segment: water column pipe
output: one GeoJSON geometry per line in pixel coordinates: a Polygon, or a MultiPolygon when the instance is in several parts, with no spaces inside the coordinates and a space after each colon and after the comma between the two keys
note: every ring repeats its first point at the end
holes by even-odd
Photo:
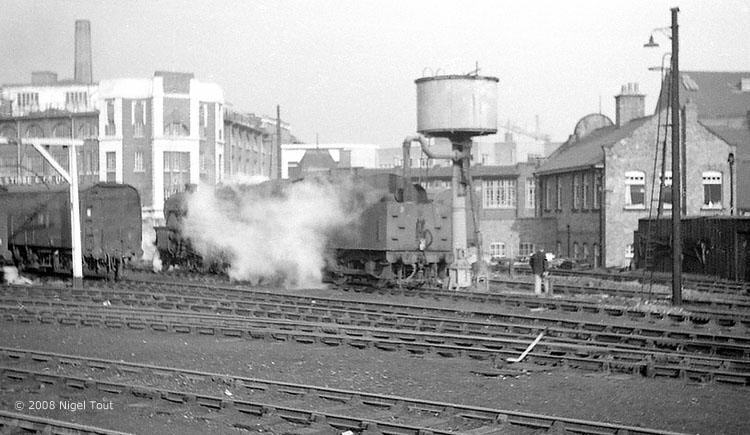
{"type": "Polygon", "coordinates": [[[468,287],[471,283],[471,267],[466,258],[467,246],[466,215],[466,192],[465,185],[462,181],[463,167],[470,155],[470,139],[467,149],[465,143],[453,143],[453,151],[449,154],[436,154],[428,148],[428,139],[421,135],[407,136],[403,142],[403,156],[404,160],[403,167],[403,189],[405,196],[407,191],[407,185],[410,181],[410,152],[411,144],[416,141],[420,143],[422,151],[432,160],[452,160],[452,178],[451,182],[452,198],[452,249],[453,259],[449,267],[450,283],[450,288],[459,288],[468,287]]]}

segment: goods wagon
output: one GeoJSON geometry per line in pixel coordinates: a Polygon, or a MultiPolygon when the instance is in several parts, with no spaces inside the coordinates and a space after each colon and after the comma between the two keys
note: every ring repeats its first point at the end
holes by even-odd
{"type": "MultiPolygon", "coordinates": [[[[39,185],[0,186],[0,255],[6,263],[13,263],[20,268],[27,268],[56,273],[69,273],[72,269],[71,229],[68,185],[39,185]]],[[[85,275],[105,275],[117,279],[127,263],[141,256],[141,209],[139,193],[133,186],[111,183],[101,183],[80,189],[79,194],[82,252],[85,275]]]]}
{"type": "MultiPolygon", "coordinates": [[[[750,281],[750,217],[736,216],[709,216],[704,217],[684,217],[681,221],[682,249],[683,253],[682,272],[709,275],[729,279],[750,281]]],[[[671,237],[671,218],[662,218],[658,219],[639,219],[638,230],[634,233],[635,247],[635,267],[664,272],[671,271],[672,258],[671,237]]]]}

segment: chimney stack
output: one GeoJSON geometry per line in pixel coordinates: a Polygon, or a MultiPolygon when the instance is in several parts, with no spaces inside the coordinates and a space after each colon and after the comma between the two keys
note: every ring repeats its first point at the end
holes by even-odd
{"type": "Polygon", "coordinates": [[[615,96],[616,102],[616,125],[618,129],[634,119],[640,118],[645,115],[645,95],[639,93],[639,88],[638,83],[629,83],[622,86],[620,95],[615,96]]]}
{"type": "Polygon", "coordinates": [[[74,76],[74,81],[78,83],[87,84],[92,84],[92,65],[91,36],[90,21],[86,20],[76,20],[75,25],[75,53],[74,76]]]}

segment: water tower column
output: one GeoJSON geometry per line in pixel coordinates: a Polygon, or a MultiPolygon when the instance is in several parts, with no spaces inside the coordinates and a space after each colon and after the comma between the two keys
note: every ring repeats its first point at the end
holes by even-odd
{"type": "Polygon", "coordinates": [[[462,156],[452,160],[452,179],[451,183],[452,197],[452,238],[453,262],[449,267],[449,288],[453,289],[469,287],[472,281],[471,272],[471,266],[467,259],[466,202],[467,186],[463,174],[464,161],[469,153],[464,153],[471,145],[471,140],[467,142],[452,142],[452,148],[454,156],[462,156]]]}
{"type": "Polygon", "coordinates": [[[475,136],[493,134],[497,132],[497,78],[474,75],[448,75],[419,78],[415,81],[417,88],[417,131],[425,136],[449,139],[452,145],[452,154],[449,158],[452,162],[452,262],[449,266],[449,285],[451,289],[459,289],[469,287],[472,283],[472,272],[467,253],[467,225],[466,200],[469,182],[468,177],[471,149],[471,138],[475,136]]]}

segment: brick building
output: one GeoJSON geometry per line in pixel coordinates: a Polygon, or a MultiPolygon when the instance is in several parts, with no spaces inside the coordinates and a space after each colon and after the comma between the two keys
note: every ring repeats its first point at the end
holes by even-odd
{"type": "MultiPolygon", "coordinates": [[[[224,114],[225,136],[225,157],[224,172],[228,178],[235,178],[247,176],[262,176],[270,178],[278,178],[279,155],[277,136],[277,120],[269,117],[260,116],[250,113],[243,113],[227,107],[224,114]]],[[[289,124],[281,120],[280,127],[282,144],[295,140],[291,134],[289,124]]]]}
{"type": "MultiPolygon", "coordinates": [[[[644,116],[644,96],[638,92],[637,84],[628,84],[616,98],[616,122],[600,114],[588,115],[579,121],[572,136],[536,170],[539,195],[537,215],[542,218],[551,218],[555,221],[553,237],[545,241],[546,247],[553,247],[558,255],[570,257],[594,266],[617,267],[628,266],[633,256],[633,235],[639,218],[657,214],[660,182],[663,176],[665,186],[662,196],[665,215],[671,213],[671,154],[666,152],[665,170],[662,175],[661,151],[657,152],[657,145],[671,149],[667,110],[657,109],[656,115],[644,116]]],[[[727,157],[735,148],[698,122],[696,104],[688,103],[682,107],[682,127],[686,159],[684,172],[685,210],[688,215],[729,214],[728,200],[730,193],[727,157]]]]}
{"type": "MultiPolygon", "coordinates": [[[[33,72],[30,83],[3,85],[0,89],[0,136],[13,143],[0,144],[0,184],[26,184],[38,182],[63,183],[63,179],[57,173],[32,146],[23,144],[25,138],[72,138],[84,140],[84,146],[78,149],[77,162],[80,184],[90,184],[99,180],[98,113],[96,106],[96,85],[84,83],[73,80],[57,81],[57,74],[50,72],[33,72]]],[[[67,170],[68,162],[68,151],[59,146],[50,146],[49,151],[67,170]]]]}
{"type": "MultiPolygon", "coordinates": [[[[734,185],[734,196],[728,199],[728,205],[739,213],[750,215],[750,72],[685,71],[681,71],[680,92],[680,103],[682,107],[689,102],[695,104],[698,122],[731,145],[735,147],[734,159],[735,163],[729,182],[734,185]]],[[[668,96],[663,85],[659,101],[663,101],[668,96]]]]}

